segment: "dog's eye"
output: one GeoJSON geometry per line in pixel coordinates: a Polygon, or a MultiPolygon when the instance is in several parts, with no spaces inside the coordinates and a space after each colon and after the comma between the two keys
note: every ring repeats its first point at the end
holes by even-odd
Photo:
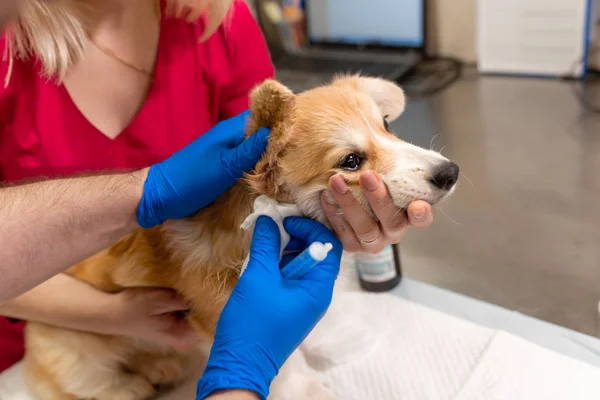
{"type": "Polygon", "coordinates": [[[341,168],[351,171],[357,171],[360,167],[362,162],[362,158],[355,154],[351,154],[346,157],[341,165],[341,168]]]}
{"type": "Polygon", "coordinates": [[[383,120],[384,127],[389,133],[389,125],[387,120],[388,116],[386,115],[383,120]]]}

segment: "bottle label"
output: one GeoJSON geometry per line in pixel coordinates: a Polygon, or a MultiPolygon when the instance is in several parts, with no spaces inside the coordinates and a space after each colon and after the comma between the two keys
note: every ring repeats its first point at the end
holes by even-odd
{"type": "Polygon", "coordinates": [[[396,269],[393,251],[393,247],[390,245],[384,249],[380,254],[356,254],[355,258],[356,262],[356,266],[361,279],[366,282],[375,283],[385,282],[393,279],[398,276],[396,269]]]}

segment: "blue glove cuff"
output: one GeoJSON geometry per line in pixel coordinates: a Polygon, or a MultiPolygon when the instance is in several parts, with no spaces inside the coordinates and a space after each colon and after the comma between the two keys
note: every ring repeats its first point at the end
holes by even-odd
{"type": "Polygon", "coordinates": [[[204,374],[198,383],[197,399],[203,399],[216,391],[236,389],[248,390],[257,393],[262,400],[267,398],[272,381],[278,373],[278,368],[271,359],[258,348],[254,348],[250,351],[233,343],[229,343],[223,348],[213,346],[204,374]]]}
{"type": "Polygon", "coordinates": [[[138,223],[142,228],[150,228],[162,224],[165,220],[166,211],[161,200],[160,192],[160,188],[165,186],[166,180],[163,173],[161,164],[155,164],[150,167],[147,178],[144,183],[144,188],[142,197],[136,215],[138,223]],[[161,181],[161,185],[156,183],[161,181]]]}
{"type": "MultiPolygon", "coordinates": [[[[216,374],[213,376],[209,371],[199,380],[197,388],[196,400],[202,400],[218,391],[229,390],[247,390],[258,394],[261,400],[266,400],[268,393],[268,387],[266,390],[262,387],[252,380],[244,379],[243,377],[229,376],[221,374],[216,374]]],[[[223,374],[227,374],[226,370],[223,374]]]]}

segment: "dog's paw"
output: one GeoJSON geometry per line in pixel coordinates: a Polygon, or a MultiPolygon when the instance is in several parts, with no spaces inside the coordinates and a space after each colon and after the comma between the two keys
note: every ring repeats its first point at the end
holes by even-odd
{"type": "Polygon", "coordinates": [[[151,363],[148,363],[140,366],[138,372],[154,385],[167,385],[176,383],[183,379],[185,366],[182,358],[176,356],[172,357],[160,358],[151,363]]]}

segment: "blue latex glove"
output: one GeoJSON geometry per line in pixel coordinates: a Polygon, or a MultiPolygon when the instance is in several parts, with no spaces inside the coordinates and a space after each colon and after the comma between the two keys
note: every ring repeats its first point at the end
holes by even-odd
{"type": "Polygon", "coordinates": [[[261,129],[246,140],[244,134],[246,122],[250,114],[246,111],[240,115],[219,123],[209,131],[166,160],[151,167],[144,185],[144,192],[137,213],[137,219],[140,226],[146,228],[158,225],[169,219],[177,219],[189,216],[213,202],[249,170],[253,168],[260,159],[267,146],[269,130],[261,129]]]}
{"type": "Polygon", "coordinates": [[[330,242],[334,246],[326,259],[297,280],[286,280],[281,277],[279,259],[280,235],[277,225],[269,217],[260,217],[256,225],[251,246],[249,263],[236,286],[219,319],[214,342],[206,369],[198,385],[197,400],[203,399],[218,390],[241,389],[253,391],[263,399],[267,397],[270,385],[283,364],[319,321],[330,304],[335,280],[338,275],[342,253],[342,244],[324,225],[312,220],[301,218],[289,218],[284,221],[285,228],[292,237],[291,246],[307,248],[313,241],[330,242]]]}

